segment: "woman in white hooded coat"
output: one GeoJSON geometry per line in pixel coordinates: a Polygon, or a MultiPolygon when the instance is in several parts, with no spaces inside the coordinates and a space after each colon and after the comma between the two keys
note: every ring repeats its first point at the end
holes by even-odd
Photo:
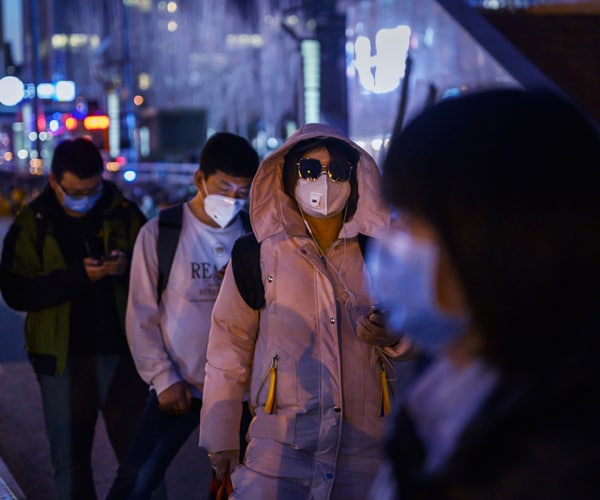
{"type": "Polygon", "coordinates": [[[331,126],[308,123],[263,161],[254,179],[250,196],[250,216],[255,236],[260,244],[260,265],[265,303],[258,309],[251,308],[241,296],[229,264],[212,314],[200,430],[200,445],[206,448],[219,478],[233,469],[233,499],[366,498],[382,458],[383,431],[392,396],[398,392],[398,362],[411,357],[409,341],[388,336],[377,313],[370,315],[374,299],[358,236],[376,237],[389,225],[389,211],[379,196],[380,172],[371,156],[331,126]],[[247,390],[255,414],[248,433],[249,443],[243,464],[237,467],[238,429],[243,398],[247,390]]]}

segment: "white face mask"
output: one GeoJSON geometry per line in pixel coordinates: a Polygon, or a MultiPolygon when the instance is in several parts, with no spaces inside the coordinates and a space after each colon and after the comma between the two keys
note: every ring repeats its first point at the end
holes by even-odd
{"type": "Polygon", "coordinates": [[[465,330],[469,319],[461,315],[450,315],[441,310],[436,303],[435,275],[439,260],[439,252],[436,246],[432,243],[416,239],[407,233],[398,231],[390,234],[382,240],[374,240],[367,253],[367,266],[372,279],[374,292],[380,301],[382,307],[388,309],[387,326],[394,332],[407,334],[423,349],[430,352],[438,352],[446,343],[460,335],[465,330]]]}
{"type": "Polygon", "coordinates": [[[222,195],[212,194],[208,194],[205,183],[204,186],[204,190],[206,195],[204,199],[204,209],[208,216],[216,222],[221,228],[225,228],[236,216],[239,212],[246,204],[246,200],[222,195]]]}
{"type": "Polygon", "coordinates": [[[348,200],[351,189],[349,181],[338,182],[330,181],[325,171],[315,180],[306,180],[301,178],[297,181],[294,194],[297,202],[304,213],[316,218],[323,218],[338,214],[344,209],[348,200]]]}

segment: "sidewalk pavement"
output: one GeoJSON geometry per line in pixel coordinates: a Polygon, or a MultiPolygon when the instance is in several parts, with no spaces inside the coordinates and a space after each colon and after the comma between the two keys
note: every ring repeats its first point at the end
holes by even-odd
{"type": "Polygon", "coordinates": [[[27,499],[19,486],[6,466],[1,457],[0,458],[0,500],[22,500],[27,499]]]}
{"type": "MultiPolygon", "coordinates": [[[[20,500],[26,498],[21,489],[0,456],[0,500],[13,500],[17,499],[20,500]]],[[[0,236],[4,237],[5,230],[5,226],[7,226],[8,221],[2,220],[0,231],[0,236]]],[[[1,249],[1,242],[0,244],[0,251],[1,249]]]]}

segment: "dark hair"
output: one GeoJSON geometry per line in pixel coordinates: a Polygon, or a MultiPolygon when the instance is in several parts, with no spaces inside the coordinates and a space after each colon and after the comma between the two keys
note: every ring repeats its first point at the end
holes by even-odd
{"type": "Polygon", "coordinates": [[[353,166],[350,178],[351,191],[348,201],[348,209],[346,213],[346,220],[351,218],[356,210],[358,199],[358,188],[356,168],[360,157],[359,152],[347,143],[337,138],[325,137],[316,137],[301,141],[292,147],[286,154],[284,159],[283,174],[283,178],[284,190],[288,196],[295,200],[294,193],[296,184],[298,180],[297,162],[301,159],[306,152],[321,148],[326,148],[332,160],[343,161],[349,161],[353,166]]]}
{"type": "Polygon", "coordinates": [[[475,323],[482,333],[487,356],[498,364],[516,369],[529,369],[538,362],[546,362],[564,353],[565,344],[578,343],[576,330],[583,330],[598,313],[600,273],[600,140],[597,128],[585,114],[564,98],[543,90],[522,91],[514,89],[487,91],[441,102],[414,119],[392,142],[383,166],[383,193],[394,206],[422,217],[436,229],[458,273],[468,299],[475,323]]]}
{"type": "Polygon", "coordinates": [[[90,140],[83,137],[72,139],[66,139],[60,142],[55,148],[51,164],[51,172],[60,183],[65,172],[69,172],[81,179],[87,179],[103,173],[104,169],[104,162],[99,150],[95,144],[90,140]]]}
{"type": "Polygon", "coordinates": [[[218,132],[211,136],[206,142],[201,151],[199,168],[207,178],[218,170],[234,177],[241,177],[252,178],[256,173],[259,163],[259,155],[246,139],[240,136],[226,132],[218,132]]]}

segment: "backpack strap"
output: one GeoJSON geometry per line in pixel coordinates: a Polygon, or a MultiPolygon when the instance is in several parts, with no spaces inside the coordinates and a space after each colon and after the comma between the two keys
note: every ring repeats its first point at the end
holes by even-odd
{"type": "Polygon", "coordinates": [[[247,211],[243,210],[238,213],[241,220],[244,230],[247,234],[252,232],[252,228],[249,215],[247,211]]]}
{"type": "MultiPolygon", "coordinates": [[[[237,287],[240,294],[246,303],[252,308],[256,310],[261,309],[265,304],[264,288],[260,266],[260,244],[253,233],[250,233],[237,239],[232,249],[231,260],[232,269],[237,287]]],[[[363,234],[358,234],[358,241],[363,258],[370,238],[363,234]]]]}
{"type": "Polygon", "coordinates": [[[166,208],[160,211],[158,215],[158,230],[157,245],[158,269],[157,292],[157,302],[160,302],[162,293],[166,287],[176,249],[177,247],[182,226],[183,208],[183,204],[178,204],[171,207],[166,208]]]}
{"type": "Polygon", "coordinates": [[[252,308],[256,310],[262,308],[265,304],[265,295],[260,266],[260,244],[253,233],[250,233],[237,239],[232,249],[231,258],[232,269],[237,287],[240,294],[246,303],[252,308]]]}
{"type": "Polygon", "coordinates": [[[359,233],[357,237],[361,252],[364,260],[365,257],[365,253],[367,249],[367,245],[368,245],[371,238],[371,237],[368,236],[361,233],[359,233]]]}

